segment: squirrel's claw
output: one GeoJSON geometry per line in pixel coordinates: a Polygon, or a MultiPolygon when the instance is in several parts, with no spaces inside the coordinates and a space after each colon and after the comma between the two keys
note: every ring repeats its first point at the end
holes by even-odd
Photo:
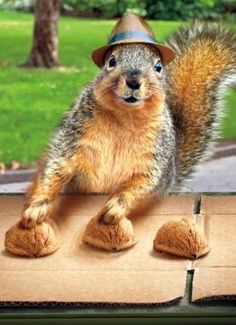
{"type": "Polygon", "coordinates": [[[20,223],[23,228],[29,229],[33,228],[36,224],[40,224],[41,223],[45,220],[48,215],[49,211],[49,205],[48,203],[44,201],[39,201],[41,202],[35,202],[33,203],[24,210],[22,214],[22,218],[20,222],[20,223]]]}
{"type": "Polygon", "coordinates": [[[123,199],[122,202],[119,197],[115,197],[113,198],[112,198],[108,201],[103,209],[100,213],[99,220],[99,222],[106,224],[118,224],[122,218],[126,216],[127,208],[127,206],[123,203],[123,199]]]}
{"type": "Polygon", "coordinates": [[[99,222],[102,223],[110,225],[113,224],[118,224],[120,220],[121,219],[116,216],[111,215],[104,213],[106,214],[102,214],[99,218],[99,222]]]}

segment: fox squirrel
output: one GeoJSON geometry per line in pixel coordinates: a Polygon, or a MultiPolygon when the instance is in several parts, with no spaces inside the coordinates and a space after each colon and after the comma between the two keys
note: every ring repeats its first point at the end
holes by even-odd
{"type": "Polygon", "coordinates": [[[189,27],[184,27],[169,37],[166,43],[176,51],[176,58],[164,67],[161,56],[151,44],[116,44],[105,55],[104,66],[95,80],[84,89],[72,108],[65,115],[46,153],[36,178],[28,191],[27,203],[22,213],[21,225],[26,228],[31,228],[37,223],[41,223],[52,211],[55,199],[61,189],[71,183],[79,191],[85,193],[106,192],[111,195],[100,213],[100,221],[109,224],[118,223],[120,219],[128,216],[132,210],[138,206],[142,200],[156,195],[161,196],[190,175],[194,167],[204,157],[217,133],[219,119],[222,111],[222,99],[226,86],[236,82],[236,33],[215,24],[196,23],[189,27]]]}

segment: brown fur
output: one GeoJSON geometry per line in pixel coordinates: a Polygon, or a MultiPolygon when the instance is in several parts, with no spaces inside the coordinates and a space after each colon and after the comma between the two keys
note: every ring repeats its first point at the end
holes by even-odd
{"type": "MultiPolygon", "coordinates": [[[[186,131],[180,154],[180,159],[183,165],[183,168],[187,168],[185,158],[189,158],[189,153],[199,147],[200,135],[204,127],[207,127],[207,122],[208,116],[207,112],[208,108],[205,102],[206,102],[207,96],[209,89],[207,85],[212,85],[221,75],[225,68],[228,64],[230,59],[230,54],[229,50],[223,50],[218,46],[210,46],[209,41],[196,43],[185,52],[178,61],[178,65],[174,66],[171,76],[171,82],[173,85],[173,91],[176,97],[181,104],[181,114],[184,121],[186,121],[184,126],[186,131]],[[188,129],[188,121],[194,121],[195,128],[188,129]],[[207,60],[208,64],[203,65],[202,62],[206,62],[207,60]],[[187,83],[189,87],[185,87],[187,83]],[[219,62],[219,56],[221,59],[219,62]]],[[[176,109],[180,106],[175,105],[176,109]]]]}
{"type": "Polygon", "coordinates": [[[144,201],[156,194],[161,196],[185,176],[190,174],[191,170],[202,157],[214,135],[219,114],[217,98],[221,93],[221,85],[235,79],[236,53],[236,34],[217,27],[197,26],[183,30],[168,41],[177,53],[176,59],[166,68],[166,73],[162,74],[155,66],[160,63],[159,53],[150,45],[138,44],[115,45],[107,54],[104,67],[95,81],[84,90],[72,109],[66,114],[50,147],[43,166],[29,193],[28,203],[22,215],[22,224],[30,229],[35,223],[40,223],[51,213],[53,201],[60,190],[71,180],[74,189],[81,192],[108,192],[110,197],[98,216],[99,220],[109,224],[118,223],[120,219],[126,217],[144,201]],[[110,64],[110,60],[116,58],[115,64],[110,64]],[[130,85],[130,79],[136,86],[130,85]]]}
{"type": "MultiPolygon", "coordinates": [[[[94,86],[94,92],[95,100],[93,108],[93,117],[85,125],[76,150],[70,158],[65,160],[55,176],[50,178],[45,186],[45,179],[42,175],[44,167],[29,191],[30,202],[23,213],[22,225],[30,227],[36,222],[43,220],[43,216],[51,213],[44,204],[45,200],[51,202],[65,183],[73,179],[72,189],[82,192],[107,192],[111,194],[111,198],[100,213],[101,217],[106,223],[115,223],[119,219],[128,215],[135,206],[141,199],[143,192],[143,187],[148,187],[151,180],[148,174],[153,164],[153,158],[156,142],[155,133],[163,128],[163,106],[165,95],[160,83],[156,83],[154,73],[149,71],[149,78],[140,77],[141,87],[135,92],[142,100],[131,108],[120,97],[131,91],[127,87],[122,69],[117,69],[116,71],[104,77],[102,81],[98,78],[94,86]],[[42,201],[42,206],[35,207],[34,202],[42,201]],[[114,88],[117,96],[113,93],[114,88]]],[[[112,52],[117,55],[118,48],[112,52]]]]}
{"type": "Polygon", "coordinates": [[[167,67],[168,83],[168,105],[173,113],[179,145],[177,151],[179,168],[178,173],[178,180],[181,181],[182,177],[188,176],[191,170],[204,155],[212,141],[216,138],[218,129],[217,126],[221,111],[219,106],[222,95],[221,85],[223,81],[229,79],[234,76],[236,64],[236,35],[231,30],[223,29],[220,25],[196,24],[189,28],[184,28],[169,38],[167,42],[176,49],[177,54],[176,59],[167,67]]]}
{"type": "MultiPolygon", "coordinates": [[[[80,143],[87,149],[90,154],[92,167],[90,184],[81,184],[80,190],[88,192],[114,192],[122,183],[126,181],[134,174],[141,174],[149,169],[151,163],[150,148],[154,146],[154,139],[152,135],[153,130],[157,125],[161,125],[161,114],[153,117],[148,117],[144,120],[135,119],[124,113],[118,112],[122,115],[123,119],[119,119],[111,113],[95,108],[95,117],[86,127],[85,135],[81,138],[80,143]]],[[[87,168],[91,164],[86,164],[87,168]]]]}

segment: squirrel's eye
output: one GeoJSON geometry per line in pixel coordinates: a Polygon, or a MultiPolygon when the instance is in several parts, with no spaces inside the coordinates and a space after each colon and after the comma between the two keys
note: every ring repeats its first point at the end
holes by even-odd
{"type": "Polygon", "coordinates": [[[161,73],[163,68],[162,69],[162,65],[159,59],[155,64],[154,66],[154,70],[158,73],[160,74],[161,73]]]}
{"type": "Polygon", "coordinates": [[[108,64],[109,68],[112,68],[116,66],[116,59],[114,55],[112,55],[109,60],[108,64]]]}

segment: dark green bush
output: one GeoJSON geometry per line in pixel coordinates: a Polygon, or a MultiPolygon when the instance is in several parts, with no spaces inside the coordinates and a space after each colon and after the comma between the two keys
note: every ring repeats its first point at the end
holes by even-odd
{"type": "Polygon", "coordinates": [[[200,0],[196,1],[184,0],[174,0],[176,1],[169,0],[161,1],[149,0],[145,0],[146,8],[149,18],[156,19],[178,20],[199,19],[207,19],[216,20],[222,18],[222,14],[227,12],[223,12],[223,8],[225,8],[224,3],[231,1],[232,0],[200,0]]]}
{"type": "Polygon", "coordinates": [[[131,10],[141,15],[146,15],[145,6],[145,1],[139,0],[63,0],[62,3],[63,9],[66,9],[66,5],[71,10],[81,14],[86,13],[91,15],[100,16],[111,18],[121,16],[125,12],[131,10]]]}
{"type": "Polygon", "coordinates": [[[35,1],[36,0],[0,0],[0,9],[5,9],[25,11],[32,11],[34,7],[35,1]]]}
{"type": "MultiPolygon", "coordinates": [[[[236,0],[163,0],[86,0],[62,0],[62,10],[64,13],[85,16],[112,18],[120,16],[127,11],[131,11],[151,19],[176,20],[202,19],[215,20],[223,19],[231,21],[236,21],[236,0]]],[[[7,8],[19,10],[32,10],[35,0],[0,0],[0,8],[7,8]]]]}
{"type": "Polygon", "coordinates": [[[132,11],[152,19],[177,20],[200,19],[207,19],[212,20],[225,19],[234,21],[236,12],[236,0],[194,0],[196,1],[188,0],[134,0],[63,0],[63,6],[68,5],[71,11],[77,12],[81,14],[86,14],[111,18],[120,16],[125,12],[132,11]]]}

